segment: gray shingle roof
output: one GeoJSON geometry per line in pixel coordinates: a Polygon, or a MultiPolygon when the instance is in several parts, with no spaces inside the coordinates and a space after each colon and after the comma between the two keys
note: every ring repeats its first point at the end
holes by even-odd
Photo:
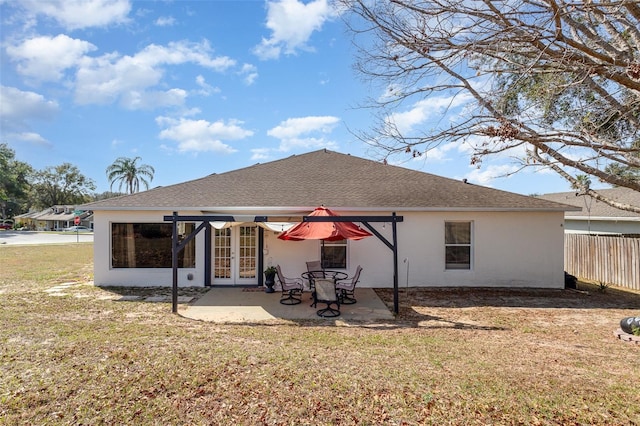
{"type": "Polygon", "coordinates": [[[242,208],[261,207],[310,209],[322,205],[332,208],[411,210],[572,210],[569,206],[531,197],[475,185],[426,173],[326,150],[321,150],[218,174],[214,174],[195,180],[125,196],[99,201],[82,207],[93,210],[178,210],[212,211],[235,207],[242,208]]]}
{"type": "MultiPolygon", "coordinates": [[[[563,192],[559,193],[542,194],[539,198],[551,201],[573,205],[581,207],[583,211],[567,213],[567,216],[571,216],[625,218],[640,218],[640,214],[628,211],[618,209],[602,202],[585,195],[576,196],[576,192],[563,192]]],[[[640,206],[640,192],[634,191],[628,188],[619,187],[615,188],[598,190],[599,193],[618,202],[631,205],[640,206]]]]}

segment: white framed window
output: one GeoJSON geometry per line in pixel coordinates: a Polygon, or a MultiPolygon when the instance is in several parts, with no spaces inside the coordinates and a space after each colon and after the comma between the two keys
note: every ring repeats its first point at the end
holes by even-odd
{"type": "Polygon", "coordinates": [[[347,239],[334,241],[326,241],[322,243],[321,250],[321,264],[324,269],[347,269],[347,239]]]}
{"type": "Polygon", "coordinates": [[[471,270],[473,248],[472,239],[472,222],[468,221],[447,221],[445,224],[445,270],[471,270]]]}

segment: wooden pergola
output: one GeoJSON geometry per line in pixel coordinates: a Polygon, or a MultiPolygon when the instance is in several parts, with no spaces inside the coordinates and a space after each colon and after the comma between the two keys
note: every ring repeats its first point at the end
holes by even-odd
{"type": "MultiPolygon", "coordinates": [[[[235,222],[234,216],[211,215],[192,215],[180,216],[176,211],[170,216],[164,216],[163,221],[172,221],[172,312],[177,314],[178,308],[178,255],[185,247],[200,231],[205,230],[205,285],[210,285],[211,273],[211,229],[210,222],[235,222]],[[178,222],[201,222],[198,227],[180,242],[178,240],[178,222]]],[[[334,216],[330,217],[302,216],[302,222],[360,222],[393,252],[394,271],[393,276],[394,300],[394,313],[399,314],[398,257],[397,223],[403,222],[403,216],[398,216],[394,211],[391,216],[334,216]],[[379,222],[392,224],[392,238],[391,242],[370,224],[379,222]]],[[[262,247],[263,241],[263,229],[260,228],[258,242],[259,246],[258,271],[263,269],[262,247]]],[[[268,216],[255,216],[254,222],[269,222],[268,216]]],[[[262,276],[258,277],[260,284],[262,276]]]]}

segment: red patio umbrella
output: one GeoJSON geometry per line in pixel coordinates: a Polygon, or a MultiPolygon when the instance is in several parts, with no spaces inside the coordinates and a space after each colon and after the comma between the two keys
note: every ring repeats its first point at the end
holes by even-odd
{"type": "MultiPolygon", "coordinates": [[[[336,241],[346,239],[359,240],[373,235],[367,231],[362,229],[357,225],[351,222],[301,222],[278,236],[279,239],[286,240],[298,241],[311,239],[327,241],[336,241]]],[[[308,216],[324,216],[326,217],[339,216],[328,208],[322,207],[318,207],[308,216]]]]}

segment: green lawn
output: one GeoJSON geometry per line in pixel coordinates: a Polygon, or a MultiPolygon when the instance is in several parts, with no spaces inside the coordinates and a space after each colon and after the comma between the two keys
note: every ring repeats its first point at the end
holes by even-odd
{"type": "MultiPolygon", "coordinates": [[[[274,321],[262,324],[224,325],[194,321],[171,314],[170,303],[116,302],[120,290],[96,288],[87,284],[92,278],[92,245],[0,247],[0,424],[89,424],[167,424],[278,425],[300,424],[511,425],[640,425],[640,345],[618,340],[613,335],[623,317],[640,315],[640,296],[609,289],[603,294],[591,286],[588,293],[574,292],[442,291],[402,290],[399,318],[390,324],[363,323],[337,327],[326,321],[274,321]],[[59,293],[44,291],[62,283],[79,283],[59,293]]],[[[379,292],[386,302],[391,303],[390,291],[379,292]]]]}

